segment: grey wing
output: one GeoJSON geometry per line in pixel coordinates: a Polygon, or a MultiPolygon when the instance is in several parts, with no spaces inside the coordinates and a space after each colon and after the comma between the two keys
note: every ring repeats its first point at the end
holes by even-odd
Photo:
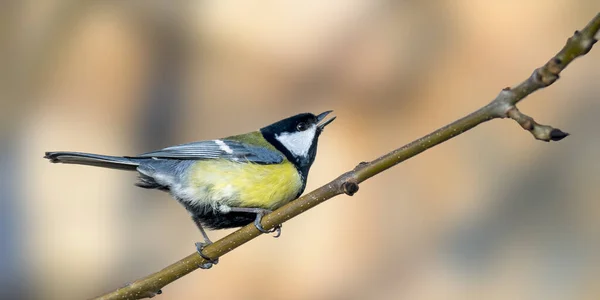
{"type": "Polygon", "coordinates": [[[284,158],[282,154],[272,150],[260,147],[250,145],[235,141],[227,140],[211,140],[207,141],[202,141],[168,147],[160,150],[146,153],[136,156],[139,158],[159,158],[187,160],[218,159],[216,158],[226,159],[243,162],[247,161],[262,164],[277,164],[282,162],[284,158]]]}

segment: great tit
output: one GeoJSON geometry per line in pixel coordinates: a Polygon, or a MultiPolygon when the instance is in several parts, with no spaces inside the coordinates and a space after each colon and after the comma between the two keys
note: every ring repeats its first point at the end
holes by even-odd
{"type": "Polygon", "coordinates": [[[331,123],[336,117],[323,121],[331,111],[327,111],[317,115],[307,113],[299,114],[282,120],[252,132],[219,139],[195,142],[173,146],[135,156],[125,156],[119,157],[77,152],[46,152],[44,157],[55,163],[79,164],[139,172],[139,180],[136,185],[143,188],[167,191],[187,209],[205,241],[196,243],[198,253],[204,258],[211,262],[203,267],[208,268],[216,262],[202,254],[202,248],[212,243],[203,228],[218,229],[240,227],[253,222],[259,231],[268,233],[261,225],[261,220],[264,215],[299,197],[304,191],[309,170],[316,157],[318,139],[325,126],[331,123]]]}

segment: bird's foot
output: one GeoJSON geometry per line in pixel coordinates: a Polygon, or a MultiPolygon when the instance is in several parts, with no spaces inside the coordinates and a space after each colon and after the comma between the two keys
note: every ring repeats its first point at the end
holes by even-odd
{"type": "Polygon", "coordinates": [[[281,235],[281,231],[282,225],[280,224],[269,230],[264,229],[261,223],[262,217],[266,214],[270,213],[272,211],[268,210],[263,210],[256,213],[256,218],[254,224],[257,229],[261,232],[267,234],[275,232],[274,236],[272,237],[277,238],[281,235]]]}
{"type": "Polygon", "coordinates": [[[267,214],[272,212],[271,210],[260,208],[231,207],[229,210],[231,212],[235,212],[252,213],[256,214],[256,218],[254,222],[255,227],[262,233],[270,233],[277,232],[274,236],[276,238],[281,235],[281,229],[282,225],[280,224],[269,230],[264,229],[261,223],[263,216],[267,214]]]}
{"type": "Polygon", "coordinates": [[[213,259],[203,254],[202,251],[205,247],[213,243],[209,241],[210,242],[199,242],[195,243],[197,251],[200,256],[208,262],[199,266],[199,268],[204,269],[209,269],[214,265],[218,264],[219,260],[219,258],[213,259]]]}

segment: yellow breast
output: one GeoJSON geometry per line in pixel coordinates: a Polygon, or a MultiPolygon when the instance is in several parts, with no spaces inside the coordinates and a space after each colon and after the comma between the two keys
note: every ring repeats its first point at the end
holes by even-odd
{"type": "Polygon", "coordinates": [[[226,160],[203,160],[196,163],[192,166],[188,176],[189,185],[193,190],[195,201],[204,204],[210,204],[214,206],[225,205],[236,207],[246,207],[263,208],[273,210],[294,199],[302,187],[302,179],[293,164],[286,160],[282,164],[262,165],[251,163],[243,163],[226,160]]]}

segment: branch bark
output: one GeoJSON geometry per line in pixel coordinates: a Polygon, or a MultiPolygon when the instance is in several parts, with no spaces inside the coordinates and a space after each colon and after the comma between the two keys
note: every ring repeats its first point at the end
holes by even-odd
{"type": "MultiPolygon", "coordinates": [[[[521,100],[538,89],[549,86],[557,80],[561,71],[576,58],[589,52],[597,40],[595,36],[600,28],[600,13],[598,13],[583,30],[575,32],[562,49],[544,65],[534,71],[530,77],[515,87],[503,89],[492,102],[472,113],[427,135],[370,162],[362,162],[352,170],[345,173],[332,181],[265,216],[262,221],[263,227],[268,230],[335,196],[342,194],[352,195],[357,192],[360,183],[422,152],[490,120],[500,118],[510,118],[514,120],[537,139],[548,142],[560,140],[569,135],[559,129],[537,123],[530,117],[520,112],[516,106],[521,100]]],[[[161,288],[195,270],[207,261],[196,252],[161,270],[96,299],[138,299],[155,296],[162,293],[161,288]]],[[[221,239],[206,247],[203,253],[207,256],[214,259],[218,258],[260,235],[254,225],[250,224],[221,239]]]]}

